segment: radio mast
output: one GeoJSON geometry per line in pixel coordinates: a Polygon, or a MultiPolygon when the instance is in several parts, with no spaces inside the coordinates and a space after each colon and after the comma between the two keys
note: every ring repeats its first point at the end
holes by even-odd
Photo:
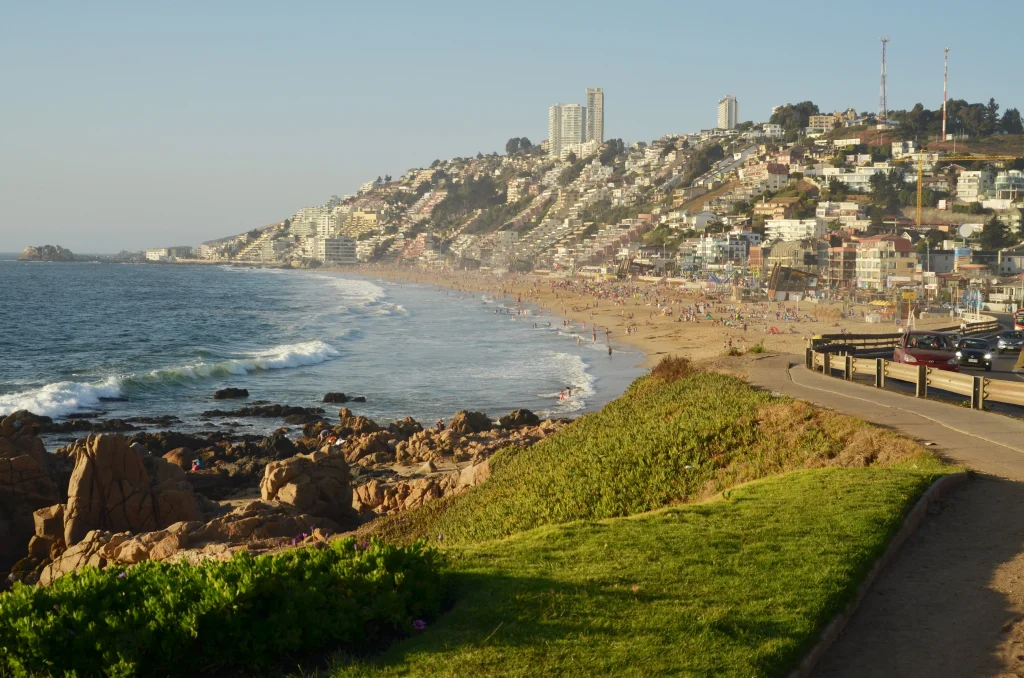
{"type": "Polygon", "coordinates": [[[887,91],[886,68],[886,52],[887,42],[891,39],[887,37],[881,37],[882,49],[881,75],[880,86],[879,111],[879,117],[878,124],[879,128],[885,126],[887,121],[887,91]]]}
{"type": "Polygon", "coordinates": [[[947,121],[947,92],[948,70],[948,54],[950,50],[949,46],[944,48],[945,53],[944,60],[944,72],[943,95],[943,106],[942,129],[942,141],[945,142],[947,137],[946,125],[947,121]]]}

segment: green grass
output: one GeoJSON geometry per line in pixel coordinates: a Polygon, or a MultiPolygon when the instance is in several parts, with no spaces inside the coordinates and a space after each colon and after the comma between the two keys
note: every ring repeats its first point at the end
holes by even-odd
{"type": "Polygon", "coordinates": [[[857,587],[900,524],[909,507],[938,476],[951,470],[923,453],[886,467],[809,469],[733,488],[724,500],[668,508],[632,517],[544,526],[500,540],[449,548],[449,578],[459,595],[453,608],[418,636],[402,641],[372,661],[338,657],[327,673],[334,677],[375,676],[707,676],[785,676],[815,643],[822,627],[852,599],[857,587]]]}
{"type": "Polygon", "coordinates": [[[559,433],[528,449],[507,448],[491,458],[492,477],[472,491],[370,523],[365,531],[398,541],[443,534],[447,543],[465,543],[502,537],[540,526],[585,519],[600,519],[630,515],[710,496],[736,484],[800,468],[830,465],[867,465],[879,459],[896,458],[921,451],[914,443],[855,420],[753,389],[740,379],[717,373],[699,373],[671,383],[649,377],[638,379],[623,396],[596,413],[586,415],[559,433]]]}

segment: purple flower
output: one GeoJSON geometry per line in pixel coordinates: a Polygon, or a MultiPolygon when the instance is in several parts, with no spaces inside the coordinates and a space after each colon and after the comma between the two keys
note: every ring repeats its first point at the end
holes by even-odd
{"type": "Polygon", "coordinates": [[[444,538],[444,534],[442,533],[438,535],[438,539],[439,541],[443,541],[444,538]]]}
{"type": "Polygon", "coordinates": [[[53,607],[54,610],[59,612],[60,608],[61,607],[57,604],[53,605],[53,607]]]}
{"type": "Polygon", "coordinates": [[[308,536],[308,534],[304,532],[302,534],[301,532],[301,537],[303,540],[307,538],[308,536]]]}
{"type": "Polygon", "coordinates": [[[427,625],[425,621],[421,619],[418,619],[413,622],[413,626],[416,630],[421,631],[425,629],[427,625]]]}
{"type": "Polygon", "coordinates": [[[293,537],[291,541],[292,545],[292,546],[296,546],[298,542],[298,538],[297,537],[293,537]]]}
{"type": "Polygon", "coordinates": [[[121,579],[125,579],[127,575],[125,571],[121,571],[117,576],[117,578],[121,579]]]}

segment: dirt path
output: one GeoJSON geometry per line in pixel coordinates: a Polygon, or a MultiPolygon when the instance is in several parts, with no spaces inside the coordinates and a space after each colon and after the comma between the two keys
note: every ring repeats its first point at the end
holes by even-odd
{"type": "Polygon", "coordinates": [[[814,673],[820,678],[922,676],[933,677],[1024,676],[1024,483],[982,475],[946,497],[938,512],[927,519],[876,582],[847,628],[814,673]]]}

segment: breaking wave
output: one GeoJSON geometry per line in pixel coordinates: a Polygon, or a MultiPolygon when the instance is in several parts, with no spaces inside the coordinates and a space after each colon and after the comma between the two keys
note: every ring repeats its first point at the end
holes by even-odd
{"type": "Polygon", "coordinates": [[[48,384],[37,389],[4,395],[0,395],[0,416],[24,409],[43,416],[60,417],[78,411],[98,409],[103,404],[102,398],[119,398],[134,390],[156,385],[211,378],[246,375],[252,372],[312,366],[340,357],[340,352],[326,342],[315,340],[295,344],[283,345],[255,352],[247,356],[208,362],[200,361],[194,364],[154,370],[146,374],[110,377],[101,382],[87,383],[65,381],[48,384]]]}

